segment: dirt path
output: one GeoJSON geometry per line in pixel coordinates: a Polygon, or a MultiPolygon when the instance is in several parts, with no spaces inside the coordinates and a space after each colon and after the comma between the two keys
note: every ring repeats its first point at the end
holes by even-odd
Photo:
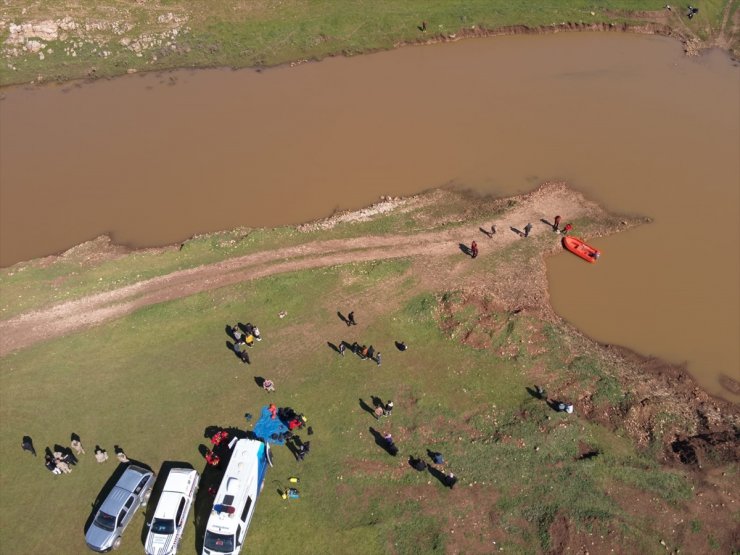
{"type": "Polygon", "coordinates": [[[488,228],[490,222],[471,222],[463,227],[444,231],[411,235],[369,236],[343,240],[318,241],[277,251],[262,251],[212,264],[175,272],[102,293],[98,293],[43,309],[24,313],[0,322],[0,356],[31,346],[39,342],[91,327],[129,314],[143,307],[242,282],[287,272],[357,262],[408,257],[435,257],[464,256],[458,244],[478,240],[481,244],[481,257],[489,255],[522,238],[509,228],[522,228],[528,221],[533,224],[535,234],[547,229],[540,219],[551,220],[555,214],[567,214],[569,218],[576,218],[601,209],[561,183],[544,185],[536,191],[520,197],[515,207],[495,221],[498,231],[492,240],[481,243],[485,237],[478,228],[483,223],[488,228]]]}

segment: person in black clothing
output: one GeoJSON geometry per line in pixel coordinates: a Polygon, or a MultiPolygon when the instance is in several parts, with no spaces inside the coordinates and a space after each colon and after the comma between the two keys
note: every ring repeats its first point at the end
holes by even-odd
{"type": "Polygon", "coordinates": [[[445,477],[444,481],[445,485],[451,489],[453,488],[457,481],[458,480],[456,476],[451,472],[449,474],[445,475],[445,477]]]}
{"type": "Polygon", "coordinates": [[[418,471],[422,471],[426,470],[427,466],[425,462],[420,458],[410,457],[409,459],[409,463],[411,467],[418,471]]]}
{"type": "Polygon", "coordinates": [[[34,455],[32,456],[37,456],[33,443],[32,438],[29,436],[23,436],[22,441],[22,449],[30,452],[34,455]]]}
{"type": "Polygon", "coordinates": [[[297,449],[297,455],[296,455],[299,461],[303,461],[305,456],[309,453],[310,449],[310,441],[307,441],[300,444],[297,449]]]}
{"type": "Polygon", "coordinates": [[[55,474],[61,474],[62,472],[57,466],[55,461],[53,457],[47,454],[45,457],[45,467],[50,471],[55,474]]]}
{"type": "Polygon", "coordinates": [[[347,326],[356,325],[356,323],[354,317],[354,313],[353,311],[349,313],[347,319],[347,326]]]}

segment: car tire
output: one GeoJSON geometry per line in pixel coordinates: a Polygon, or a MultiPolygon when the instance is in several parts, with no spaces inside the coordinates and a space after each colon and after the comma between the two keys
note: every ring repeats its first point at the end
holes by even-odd
{"type": "Polygon", "coordinates": [[[118,536],[114,541],[112,545],[112,549],[115,550],[119,549],[122,543],[122,539],[121,536],[118,536]]]}

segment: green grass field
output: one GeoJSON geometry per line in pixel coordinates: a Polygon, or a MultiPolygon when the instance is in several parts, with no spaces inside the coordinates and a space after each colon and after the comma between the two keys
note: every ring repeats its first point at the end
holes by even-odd
{"type": "MultiPolygon", "coordinates": [[[[291,553],[299,542],[306,553],[434,553],[461,544],[463,552],[484,553],[486,548],[526,553],[547,552],[551,541],[548,531],[555,518],[566,516],[587,535],[617,528],[637,553],[655,551],[652,523],[637,521],[607,493],[613,487],[651,492],[669,507],[690,497],[690,483],[680,474],[662,470],[646,455],[637,453],[629,441],[577,416],[556,413],[526,392],[528,370],[535,366],[547,373],[561,374],[568,351],[562,331],[549,330],[545,352],[533,357],[523,345],[534,322],[500,313],[497,317],[507,321],[494,338],[494,345],[515,345],[514,356],[500,357],[494,351],[469,348],[441,330],[439,308],[456,300],[454,291],[442,296],[415,292],[416,282],[407,260],[390,262],[357,264],[283,275],[153,306],[92,330],[42,344],[2,358],[0,418],[0,520],[4,534],[0,551],[76,553],[84,552],[83,527],[97,493],[117,465],[94,463],[91,453],[96,443],[113,452],[113,444],[121,444],[129,456],[158,470],[165,461],[187,461],[200,471],[205,465],[197,450],[208,425],[245,427],[244,412],[255,413],[270,400],[305,413],[314,429],[311,453],[303,464],[296,463],[286,448],[278,448],[247,539],[248,552],[291,553]],[[88,451],[71,475],[55,476],[19,447],[21,435],[32,435],[38,452],[56,443],[67,444],[71,431],[80,434],[88,451]],[[264,339],[251,350],[252,365],[242,365],[226,347],[225,325],[239,320],[259,323],[264,339]],[[429,474],[416,473],[405,463],[409,455],[423,455],[427,447],[442,452],[461,482],[450,492],[429,474]],[[372,344],[384,353],[382,367],[348,354],[342,359],[327,344],[344,340],[372,344]],[[359,406],[360,399],[371,405],[371,395],[396,401],[393,417],[379,422],[359,406]],[[392,432],[401,450],[395,459],[375,445],[368,428],[392,432]],[[293,474],[300,477],[301,500],[286,502],[276,492],[293,474]],[[270,397],[254,384],[255,375],[274,379],[278,391],[270,397]],[[335,314],[354,309],[359,325],[348,329],[335,314]],[[578,460],[580,442],[599,452],[594,459],[578,460]],[[402,354],[392,346],[401,338],[411,347],[402,354]]],[[[581,380],[600,381],[608,370],[597,356],[585,354],[571,367],[581,380]]],[[[121,553],[140,553],[143,516],[138,514],[125,536],[121,553]]],[[[195,535],[191,519],[181,552],[194,553],[195,535]]],[[[461,311],[455,316],[463,326],[477,318],[473,311],[461,311]]],[[[609,386],[604,395],[623,395],[609,386]]]]}
{"type": "Polygon", "coordinates": [[[738,40],[733,31],[732,16],[737,8],[738,0],[706,0],[699,3],[700,11],[691,21],[684,15],[685,6],[675,7],[664,22],[665,3],[642,0],[561,0],[556,2],[495,0],[350,0],[341,2],[322,0],[254,0],[238,2],[214,1],[205,10],[202,3],[191,0],[163,0],[159,2],[116,2],[40,0],[31,4],[18,0],[11,0],[0,7],[0,42],[5,43],[4,62],[0,67],[0,84],[22,83],[41,78],[51,80],[119,75],[131,70],[159,70],[180,67],[202,67],[221,66],[244,67],[266,66],[336,55],[350,55],[381,49],[389,49],[400,43],[434,39],[476,29],[493,30],[514,26],[549,27],[564,24],[665,24],[684,37],[698,37],[707,42],[723,33],[731,51],[738,52],[738,40]],[[75,27],[66,24],[59,33],[47,37],[31,52],[26,48],[27,41],[12,35],[10,25],[35,24],[46,21],[60,21],[70,17],[75,27]],[[418,29],[424,20],[428,23],[426,33],[418,29]]]}

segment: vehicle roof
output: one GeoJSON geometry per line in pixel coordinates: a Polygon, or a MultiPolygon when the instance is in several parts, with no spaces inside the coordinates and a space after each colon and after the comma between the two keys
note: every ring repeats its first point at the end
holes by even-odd
{"type": "MultiPolygon", "coordinates": [[[[251,495],[254,503],[258,494],[259,467],[262,450],[266,448],[264,442],[248,439],[242,439],[237,442],[213,504],[228,505],[241,508],[246,502],[246,497],[251,495]],[[234,499],[229,499],[232,495],[234,499]]],[[[207,525],[207,529],[219,533],[233,533],[238,523],[238,518],[231,518],[225,513],[219,513],[212,512],[207,525]]]]}
{"type": "Polygon", "coordinates": [[[184,469],[178,468],[170,470],[168,477],[163,488],[164,492],[188,493],[192,484],[193,479],[197,476],[197,471],[192,469],[184,469]]]}
{"type": "Polygon", "coordinates": [[[147,475],[152,475],[152,472],[137,466],[133,465],[126,468],[126,469],[110,492],[99,509],[110,515],[115,515],[118,513],[143,477],[147,475]]]}
{"type": "Polygon", "coordinates": [[[154,517],[160,519],[171,520],[175,518],[180,501],[184,496],[184,494],[180,492],[174,492],[164,491],[162,494],[158,502],[154,517]]]}
{"type": "Polygon", "coordinates": [[[249,439],[242,439],[237,442],[226,470],[216,497],[216,503],[223,503],[226,496],[234,496],[236,504],[240,502],[241,497],[245,496],[249,488],[243,487],[257,479],[260,451],[264,446],[263,442],[249,439]]]}
{"type": "Polygon", "coordinates": [[[130,496],[132,495],[132,492],[121,488],[116,485],[110,492],[99,509],[112,516],[116,516],[130,496]]]}
{"type": "Polygon", "coordinates": [[[124,472],[116,484],[116,486],[127,490],[132,493],[136,487],[144,476],[148,474],[151,476],[152,472],[140,467],[131,464],[124,472]]]}

